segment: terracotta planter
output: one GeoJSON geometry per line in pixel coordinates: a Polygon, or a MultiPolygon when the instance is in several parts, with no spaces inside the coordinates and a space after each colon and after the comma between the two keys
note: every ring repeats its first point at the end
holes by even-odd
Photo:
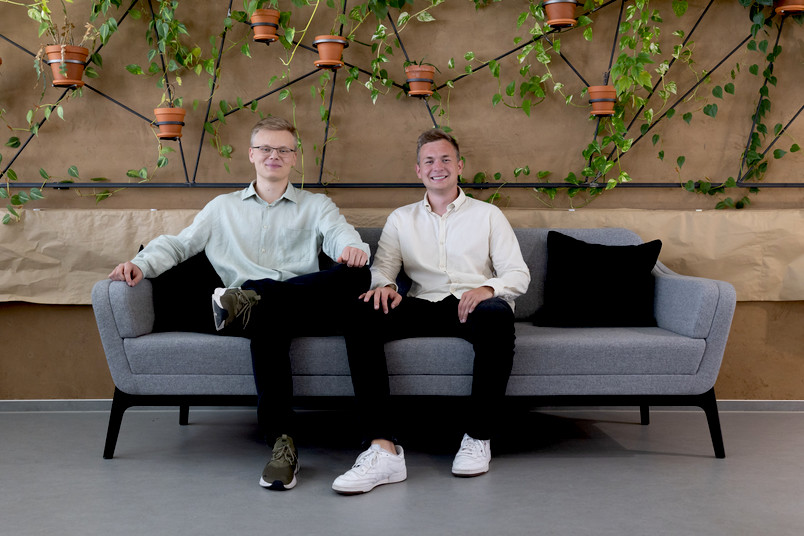
{"type": "Polygon", "coordinates": [[[615,87],[611,85],[605,86],[590,86],[588,89],[589,97],[592,108],[591,115],[598,116],[613,116],[616,99],[616,91],[615,87]]]}
{"type": "Polygon", "coordinates": [[[547,24],[554,28],[574,27],[577,23],[575,12],[577,2],[574,0],[545,0],[544,4],[544,8],[547,20],[547,24]]]}
{"type": "Polygon", "coordinates": [[[775,5],[775,12],[778,14],[792,14],[804,12],[804,0],[777,0],[774,5],[775,5]]]}
{"type": "Polygon", "coordinates": [[[280,12],[274,9],[257,9],[251,17],[250,24],[254,34],[253,41],[268,43],[274,42],[278,39],[277,32],[279,26],[280,12]]]}
{"type": "Polygon", "coordinates": [[[334,70],[343,67],[342,54],[344,48],[348,47],[348,42],[344,37],[329,35],[318,35],[313,42],[313,47],[317,49],[319,54],[320,59],[314,62],[315,66],[322,69],[330,69],[334,70]]]}
{"type": "Polygon", "coordinates": [[[50,45],[45,47],[45,62],[50,65],[53,78],[52,85],[56,87],[66,87],[79,88],[84,85],[82,78],[89,53],[88,48],[69,45],[50,45]]]}
{"type": "Polygon", "coordinates": [[[410,96],[429,96],[433,94],[432,86],[434,82],[435,67],[428,65],[410,65],[405,67],[406,77],[410,88],[408,94],[410,96]]]}
{"type": "Polygon", "coordinates": [[[156,136],[161,139],[177,139],[182,137],[182,128],[186,111],[182,108],[169,107],[167,108],[160,108],[154,109],[156,120],[154,124],[158,126],[159,130],[156,136]]]}

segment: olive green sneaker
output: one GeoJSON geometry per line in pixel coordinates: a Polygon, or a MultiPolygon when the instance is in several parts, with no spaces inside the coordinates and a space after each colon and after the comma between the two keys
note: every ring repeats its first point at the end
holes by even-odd
{"type": "Polygon", "coordinates": [[[291,437],[284,434],[277,439],[273,448],[272,459],[268,462],[263,470],[260,482],[260,486],[273,490],[289,490],[296,486],[297,482],[296,475],[299,469],[297,451],[291,437]]]}
{"type": "Polygon", "coordinates": [[[235,318],[242,317],[243,327],[245,327],[249,321],[251,309],[261,298],[254,290],[244,290],[237,287],[235,288],[217,288],[212,295],[212,306],[216,331],[219,331],[232,322],[235,318]]]}

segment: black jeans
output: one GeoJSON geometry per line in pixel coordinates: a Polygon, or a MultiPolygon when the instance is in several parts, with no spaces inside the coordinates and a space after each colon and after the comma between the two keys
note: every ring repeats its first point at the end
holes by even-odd
{"type": "Polygon", "coordinates": [[[416,298],[404,298],[398,307],[387,314],[373,309],[373,302],[361,303],[355,318],[358,329],[346,329],[346,340],[353,384],[362,415],[366,416],[363,428],[367,439],[394,439],[396,425],[389,411],[389,388],[388,371],[383,347],[385,342],[412,337],[460,337],[472,343],[475,351],[471,397],[463,415],[464,431],[476,439],[489,439],[494,431],[494,422],[498,417],[512,368],[515,340],[514,315],[510,306],[501,298],[492,298],[481,302],[469,316],[466,323],[459,323],[457,311],[459,300],[452,295],[436,303],[416,298]]]}
{"type": "Polygon", "coordinates": [[[284,281],[268,279],[246,281],[240,288],[255,290],[262,298],[252,309],[249,322],[244,329],[238,320],[228,326],[225,334],[242,336],[250,338],[253,370],[258,399],[257,411],[259,428],[266,441],[271,443],[282,434],[296,435],[295,414],[292,408],[293,385],[289,352],[292,338],[300,336],[326,336],[343,334],[345,326],[349,325],[359,295],[370,286],[370,274],[368,268],[350,268],[345,265],[337,265],[331,269],[300,276],[284,281]]]}

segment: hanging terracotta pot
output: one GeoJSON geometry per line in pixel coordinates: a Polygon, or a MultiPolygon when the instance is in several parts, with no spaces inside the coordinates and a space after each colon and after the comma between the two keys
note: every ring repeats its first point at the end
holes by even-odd
{"type": "Polygon", "coordinates": [[[544,8],[547,20],[547,24],[554,28],[558,28],[573,27],[577,24],[577,20],[575,16],[576,0],[545,0],[544,4],[544,8]]]}
{"type": "Polygon", "coordinates": [[[610,85],[604,86],[590,86],[588,89],[589,101],[592,105],[591,115],[598,116],[613,116],[616,99],[616,90],[614,86],[610,85]]]}
{"type": "Polygon", "coordinates": [[[163,139],[174,140],[182,137],[182,130],[183,122],[186,112],[184,108],[171,107],[154,109],[156,120],[154,124],[158,127],[157,137],[163,139]]]}
{"type": "Polygon", "coordinates": [[[348,41],[344,38],[340,36],[328,35],[318,35],[314,41],[312,46],[318,50],[320,59],[314,62],[315,66],[322,69],[330,69],[334,70],[343,67],[342,54],[344,48],[348,47],[348,41]]]}
{"type": "Polygon", "coordinates": [[[56,87],[66,87],[79,88],[84,85],[82,78],[89,54],[89,50],[83,47],[68,45],[50,45],[45,47],[46,63],[50,65],[53,78],[52,85],[56,87]]]}
{"type": "Polygon", "coordinates": [[[278,23],[280,18],[280,11],[273,9],[256,9],[250,20],[250,25],[254,34],[254,41],[268,43],[274,42],[278,39],[277,32],[279,27],[278,23]]]}
{"type": "Polygon", "coordinates": [[[434,82],[435,67],[430,65],[410,65],[405,67],[406,77],[410,88],[408,94],[410,96],[418,96],[425,97],[433,94],[432,86],[434,82]]]}
{"type": "Polygon", "coordinates": [[[775,5],[775,13],[784,15],[804,12],[804,0],[777,0],[774,5],[775,5]]]}

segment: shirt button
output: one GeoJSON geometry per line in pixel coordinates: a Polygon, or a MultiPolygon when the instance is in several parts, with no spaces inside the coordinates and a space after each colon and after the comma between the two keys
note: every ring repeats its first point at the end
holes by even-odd
{"type": "Polygon", "coordinates": [[[261,252],[264,253],[265,253],[265,249],[261,249],[261,252]]]}

